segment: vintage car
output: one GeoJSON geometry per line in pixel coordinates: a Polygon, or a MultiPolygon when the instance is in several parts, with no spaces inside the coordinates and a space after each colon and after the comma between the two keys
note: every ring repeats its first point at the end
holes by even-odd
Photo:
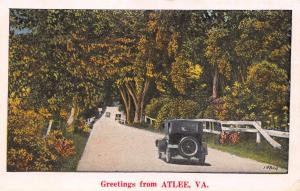
{"type": "Polygon", "coordinates": [[[165,120],[164,125],[165,137],[162,139],[156,140],[156,146],[158,149],[158,156],[161,160],[163,153],[165,156],[165,160],[167,163],[171,163],[175,156],[179,155],[187,159],[191,159],[193,158],[197,160],[200,165],[204,165],[206,156],[208,154],[207,149],[207,144],[203,142],[202,138],[204,122],[194,120],[182,119],[176,119],[172,120],[165,120]]]}

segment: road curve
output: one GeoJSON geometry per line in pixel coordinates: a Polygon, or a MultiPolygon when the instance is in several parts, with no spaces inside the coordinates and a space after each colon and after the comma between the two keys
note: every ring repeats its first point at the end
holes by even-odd
{"type": "Polygon", "coordinates": [[[104,116],[94,124],[94,125],[83,154],[77,168],[77,171],[110,172],[219,172],[242,173],[287,173],[286,169],[279,168],[272,166],[272,169],[266,167],[271,165],[253,160],[236,156],[231,154],[214,149],[208,147],[208,154],[206,160],[206,164],[203,166],[198,165],[193,161],[186,161],[179,157],[175,160],[175,164],[167,164],[164,160],[158,159],[157,149],[155,146],[155,140],[162,137],[164,135],[122,125],[111,119],[104,116]]]}

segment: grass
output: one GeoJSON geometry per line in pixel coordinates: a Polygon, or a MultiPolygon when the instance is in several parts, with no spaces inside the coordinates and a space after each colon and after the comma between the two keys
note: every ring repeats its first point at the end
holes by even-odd
{"type": "Polygon", "coordinates": [[[71,172],[76,171],[77,166],[80,159],[82,155],[86,144],[88,139],[88,136],[83,134],[77,133],[71,133],[73,134],[68,134],[70,135],[66,136],[74,141],[75,151],[76,151],[75,155],[72,156],[64,163],[62,165],[61,171],[66,171],[68,172],[73,171],[71,172]]]}
{"type": "Polygon", "coordinates": [[[282,150],[275,149],[268,143],[263,139],[259,145],[255,141],[255,135],[247,134],[241,134],[241,138],[238,144],[233,145],[228,143],[226,144],[219,144],[218,139],[216,135],[209,134],[205,134],[204,139],[208,144],[212,148],[227,152],[235,155],[256,160],[257,161],[262,162],[281,167],[287,169],[288,167],[288,141],[281,139],[276,140],[282,144],[282,150]]]}

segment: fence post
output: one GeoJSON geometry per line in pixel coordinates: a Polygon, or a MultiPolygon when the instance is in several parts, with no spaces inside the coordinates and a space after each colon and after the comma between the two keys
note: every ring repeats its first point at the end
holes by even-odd
{"type": "Polygon", "coordinates": [[[69,117],[67,121],[67,125],[71,125],[72,124],[74,120],[75,109],[76,108],[72,107],[70,116],[69,117]]]}
{"type": "Polygon", "coordinates": [[[261,143],[261,136],[260,132],[257,132],[256,135],[256,143],[261,143]]]}
{"type": "MultiPolygon", "coordinates": [[[[258,130],[256,137],[256,143],[261,143],[261,135],[259,131],[258,130]]],[[[261,121],[257,121],[258,124],[261,128],[261,121]]]]}
{"type": "Polygon", "coordinates": [[[45,137],[47,137],[49,134],[50,133],[53,121],[52,118],[49,122],[47,130],[45,137]]]}

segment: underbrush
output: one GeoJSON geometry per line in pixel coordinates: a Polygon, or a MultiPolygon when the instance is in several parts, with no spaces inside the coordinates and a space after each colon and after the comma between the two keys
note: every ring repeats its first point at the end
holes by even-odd
{"type": "Polygon", "coordinates": [[[68,159],[62,166],[61,171],[76,171],[77,166],[85,148],[86,142],[87,144],[88,136],[89,135],[78,133],[74,133],[66,135],[68,138],[73,140],[75,148],[75,154],[68,159]]]}
{"type": "Polygon", "coordinates": [[[53,126],[51,130],[51,131],[55,130],[59,130],[63,132],[64,137],[69,140],[72,140],[74,148],[74,154],[70,156],[60,164],[60,165],[55,171],[73,172],[76,171],[77,166],[82,155],[89,136],[90,126],[86,125],[82,120],[75,120],[73,126],[73,128],[69,129],[66,127],[66,123],[64,123],[56,120],[53,122],[53,126]]]}

